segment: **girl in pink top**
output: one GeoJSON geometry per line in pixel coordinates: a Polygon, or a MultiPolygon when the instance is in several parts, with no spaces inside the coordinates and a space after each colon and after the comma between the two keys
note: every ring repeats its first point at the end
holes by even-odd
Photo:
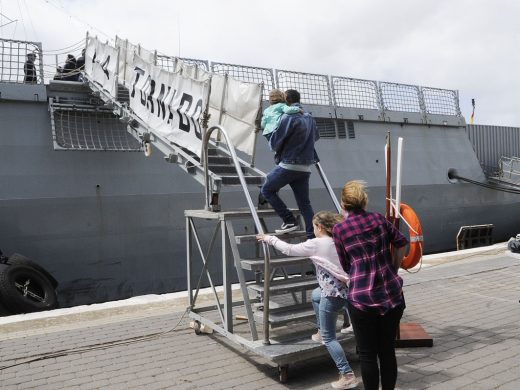
{"type": "Polygon", "coordinates": [[[270,235],[257,235],[258,242],[262,240],[288,256],[306,256],[310,258],[316,267],[316,274],[320,286],[312,292],[312,301],[319,327],[319,332],[311,337],[316,341],[322,341],[335,363],[340,373],[339,379],[331,384],[334,389],[348,389],[356,387],[358,382],[346,358],[345,352],[336,338],[336,323],[338,314],[344,313],[347,302],[348,287],[349,277],[342,269],[332,236],[332,227],[344,218],[340,215],[322,211],[315,214],[312,220],[315,238],[307,240],[298,244],[290,244],[270,235]]]}

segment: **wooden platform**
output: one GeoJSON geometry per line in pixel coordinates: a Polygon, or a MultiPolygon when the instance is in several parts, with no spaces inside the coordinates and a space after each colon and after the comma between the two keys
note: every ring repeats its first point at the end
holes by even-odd
{"type": "Polygon", "coordinates": [[[417,347],[433,347],[433,340],[431,336],[422,328],[422,326],[416,323],[400,323],[400,334],[396,341],[396,348],[417,347]]]}

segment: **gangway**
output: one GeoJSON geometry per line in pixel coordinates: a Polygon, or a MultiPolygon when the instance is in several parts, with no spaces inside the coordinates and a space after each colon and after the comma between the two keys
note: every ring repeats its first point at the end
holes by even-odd
{"type": "MultiPolygon", "coordinates": [[[[318,284],[309,258],[285,257],[264,243],[258,244],[255,239],[256,234],[273,230],[269,228],[270,218],[279,223],[279,219],[273,209],[262,209],[253,203],[248,186],[262,186],[266,175],[251,163],[239,158],[225,128],[218,125],[208,128],[203,125],[202,155],[198,155],[164,137],[131,109],[129,103],[129,92],[126,85],[117,81],[116,93],[112,94],[88,75],[84,74],[84,82],[100,102],[97,107],[86,107],[69,102],[50,99],[49,106],[53,123],[53,114],[61,110],[92,110],[111,111],[148,153],[151,146],[161,152],[167,162],[176,164],[205,188],[205,208],[198,210],[185,210],[187,263],[187,283],[189,295],[188,316],[194,320],[195,332],[200,333],[201,326],[210,327],[233,342],[243,346],[278,365],[281,382],[287,379],[289,363],[327,354],[326,348],[320,343],[312,341],[310,336],[315,330],[316,319],[310,300],[310,293],[318,284]],[[221,190],[228,186],[240,186],[247,202],[247,207],[222,211],[220,201],[221,190]],[[222,293],[217,292],[216,281],[211,272],[210,261],[214,261],[211,253],[216,242],[220,242],[221,250],[222,293]],[[197,300],[204,275],[210,285],[215,299],[215,304],[209,305],[199,304],[197,300]],[[201,222],[206,229],[209,224],[214,223],[213,233],[208,243],[204,244],[198,226],[201,222]],[[238,300],[232,294],[233,266],[236,270],[241,296],[238,300]],[[196,279],[194,274],[195,266],[195,246],[202,262],[202,270],[196,279]],[[251,231],[242,233],[236,224],[250,226],[253,221],[251,231]],[[218,137],[211,137],[213,132],[219,133],[218,137]],[[236,316],[238,310],[246,314],[236,316]],[[216,239],[220,230],[220,240],[216,239]]],[[[340,206],[321,166],[318,162],[316,167],[336,209],[340,212],[340,206]]],[[[305,231],[284,234],[283,239],[300,241],[305,238],[305,231]]],[[[341,344],[352,342],[354,337],[337,334],[341,344]]],[[[300,226],[304,226],[299,210],[291,210],[300,219],[300,226]]]]}

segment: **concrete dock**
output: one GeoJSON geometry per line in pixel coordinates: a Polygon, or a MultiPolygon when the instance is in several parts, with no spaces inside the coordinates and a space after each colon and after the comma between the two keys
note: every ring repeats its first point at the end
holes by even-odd
{"type": "MultiPolygon", "coordinates": [[[[2,389],[307,389],[329,389],[331,381],[336,380],[337,374],[334,364],[328,356],[298,363],[289,367],[289,381],[282,385],[278,380],[277,367],[217,334],[195,335],[185,314],[186,299],[183,293],[138,297],[123,301],[0,318],[0,385],[2,389]]],[[[425,256],[422,269],[417,273],[402,272],[407,307],[402,321],[420,324],[433,338],[433,347],[397,349],[399,371],[396,389],[520,389],[520,256],[507,252],[503,243],[488,248],[425,256]]],[[[347,349],[347,357],[356,374],[361,375],[357,356],[353,347],[347,349]]]]}

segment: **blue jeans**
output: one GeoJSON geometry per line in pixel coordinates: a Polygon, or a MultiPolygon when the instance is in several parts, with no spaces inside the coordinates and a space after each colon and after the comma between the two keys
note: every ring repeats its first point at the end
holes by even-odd
{"type": "Polygon", "coordinates": [[[312,302],[317,318],[319,325],[321,337],[330,355],[334,361],[338,369],[341,374],[352,372],[341,344],[336,340],[336,322],[339,313],[344,313],[347,302],[345,299],[338,297],[321,297],[321,288],[317,288],[312,291],[312,302]]]}
{"type": "Polygon", "coordinates": [[[309,184],[310,172],[305,172],[289,170],[276,166],[267,176],[266,180],[260,191],[264,197],[271,205],[275,211],[285,223],[297,223],[294,216],[281,199],[278,194],[279,190],[288,184],[290,185],[295,197],[296,202],[305,222],[307,237],[314,238],[312,219],[314,214],[309,197],[309,184]]]}

